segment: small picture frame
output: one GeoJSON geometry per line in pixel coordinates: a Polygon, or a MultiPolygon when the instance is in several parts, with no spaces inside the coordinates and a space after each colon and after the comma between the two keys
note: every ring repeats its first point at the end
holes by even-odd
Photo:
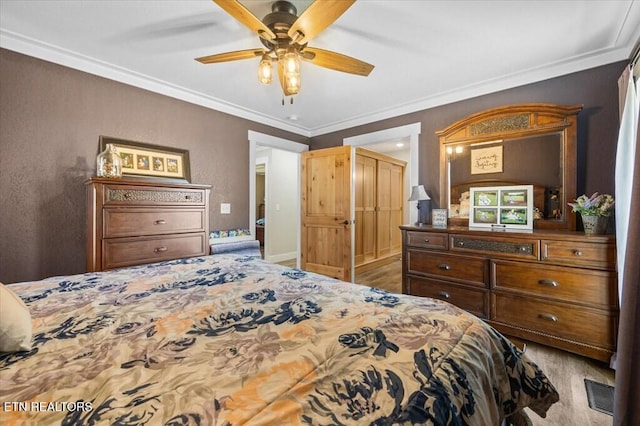
{"type": "Polygon", "coordinates": [[[432,209],[432,228],[447,228],[448,213],[448,209],[432,209]]]}
{"type": "Polygon", "coordinates": [[[533,229],[533,185],[517,185],[515,186],[477,187],[470,188],[471,210],[469,220],[469,227],[484,227],[498,230],[507,229],[519,229],[528,230],[533,229]]]}
{"type": "Polygon", "coordinates": [[[114,144],[122,160],[122,166],[123,176],[133,176],[157,179],[169,179],[189,183],[191,178],[190,173],[190,168],[189,151],[182,149],[161,146],[103,136],[99,137],[99,152],[103,152],[107,144],[114,144]]]}

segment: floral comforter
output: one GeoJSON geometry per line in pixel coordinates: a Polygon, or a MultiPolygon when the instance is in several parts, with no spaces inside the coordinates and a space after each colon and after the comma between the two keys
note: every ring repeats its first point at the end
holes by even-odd
{"type": "Polygon", "coordinates": [[[0,424],[133,425],[286,425],[358,425],[373,424],[496,425],[526,406],[543,417],[559,395],[540,369],[507,340],[483,322],[445,302],[385,292],[231,253],[186,259],[105,272],[53,278],[11,286],[29,305],[35,329],[32,351],[0,355],[0,424]]]}

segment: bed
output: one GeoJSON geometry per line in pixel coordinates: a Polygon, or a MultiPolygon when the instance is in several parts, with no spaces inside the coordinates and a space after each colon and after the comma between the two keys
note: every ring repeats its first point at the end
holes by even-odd
{"type": "Polygon", "coordinates": [[[543,372],[511,343],[484,322],[446,302],[385,292],[266,262],[255,256],[230,252],[95,273],[59,277],[7,286],[24,301],[30,314],[34,334],[26,350],[0,354],[0,424],[237,425],[307,424],[311,425],[414,424],[461,425],[526,424],[525,407],[543,417],[550,406],[560,398],[543,372]]]}

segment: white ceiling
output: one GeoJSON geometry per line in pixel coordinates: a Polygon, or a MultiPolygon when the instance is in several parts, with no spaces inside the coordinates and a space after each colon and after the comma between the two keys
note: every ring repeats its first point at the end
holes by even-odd
{"type": "MultiPolygon", "coordinates": [[[[193,58],[216,53],[262,47],[256,35],[209,0],[170,1],[74,0],[69,1],[1,0],[0,5],[0,46],[287,130],[306,136],[313,136],[562,75],[629,58],[640,36],[640,0],[578,1],[481,1],[359,0],[309,45],[352,56],[375,65],[368,78],[347,74],[302,62],[302,88],[291,105],[288,100],[283,107],[279,84],[264,86],[257,81],[258,58],[227,63],[202,65],[193,58]]],[[[255,15],[261,17],[269,11],[270,0],[242,1],[255,15]]],[[[294,1],[300,14],[311,1],[294,1]]]]}

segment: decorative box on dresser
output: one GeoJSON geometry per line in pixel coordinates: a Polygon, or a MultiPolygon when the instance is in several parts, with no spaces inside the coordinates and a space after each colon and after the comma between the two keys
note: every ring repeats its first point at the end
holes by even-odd
{"type": "Polygon", "coordinates": [[[210,186],[194,184],[122,179],[107,179],[94,177],[86,181],[87,199],[87,271],[91,272],[187,257],[205,255],[209,253],[208,235],[209,231],[209,204],[210,186]]]}
{"type": "Polygon", "coordinates": [[[484,319],[505,335],[544,344],[607,362],[615,351],[618,315],[617,276],[615,269],[615,238],[611,235],[587,236],[580,232],[556,230],[536,230],[532,232],[478,231],[464,227],[434,228],[430,226],[401,226],[403,238],[403,293],[446,300],[484,319]]]}

